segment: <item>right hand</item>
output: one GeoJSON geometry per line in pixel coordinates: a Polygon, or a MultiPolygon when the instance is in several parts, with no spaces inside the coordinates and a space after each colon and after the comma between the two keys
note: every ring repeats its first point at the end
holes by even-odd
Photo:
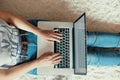
{"type": "Polygon", "coordinates": [[[43,54],[37,59],[38,61],[38,65],[39,67],[52,66],[59,63],[61,60],[62,58],[63,57],[59,55],[61,54],[51,52],[47,52],[43,54]]]}
{"type": "Polygon", "coordinates": [[[60,42],[60,41],[62,38],[62,34],[61,34],[57,32],[59,30],[55,29],[57,30],[41,30],[39,31],[39,35],[37,35],[44,39],[48,41],[53,42],[55,41],[60,42]]]}

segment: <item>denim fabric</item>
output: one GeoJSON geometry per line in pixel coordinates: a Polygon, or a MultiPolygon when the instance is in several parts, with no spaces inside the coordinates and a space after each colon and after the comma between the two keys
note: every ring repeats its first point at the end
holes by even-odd
{"type": "MultiPolygon", "coordinates": [[[[26,61],[30,61],[36,59],[36,54],[37,56],[36,52],[37,54],[36,50],[37,52],[37,36],[29,32],[25,33],[27,34],[26,39],[27,37],[28,46],[26,54],[27,58],[26,61]]],[[[36,68],[32,70],[28,73],[32,74],[35,74],[36,76],[37,72],[37,69],[36,68]]]]}
{"type": "Polygon", "coordinates": [[[120,51],[118,50],[103,49],[97,48],[98,49],[91,48],[89,49],[88,47],[88,56],[87,54],[88,58],[87,59],[88,65],[99,66],[120,66],[120,51]]]}
{"type": "Polygon", "coordinates": [[[109,33],[95,32],[88,32],[87,35],[87,45],[92,47],[96,47],[109,48],[119,48],[120,46],[120,35],[118,34],[113,33],[109,33]]]}
{"type": "MultiPolygon", "coordinates": [[[[27,58],[26,61],[30,61],[36,59],[37,57],[37,36],[35,34],[28,32],[26,32],[27,35],[26,36],[28,44],[27,53],[26,54],[27,58]]],[[[37,75],[37,68],[34,69],[28,72],[29,73],[35,75],[37,75]]],[[[37,24],[38,20],[29,20],[30,23],[36,26],[37,26],[37,24]]]]}

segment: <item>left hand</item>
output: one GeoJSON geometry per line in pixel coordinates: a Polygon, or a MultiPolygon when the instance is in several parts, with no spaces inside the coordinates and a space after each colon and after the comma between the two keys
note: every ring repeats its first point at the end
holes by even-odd
{"type": "Polygon", "coordinates": [[[57,30],[41,30],[40,33],[40,37],[41,37],[46,40],[51,42],[52,40],[52,42],[55,41],[60,42],[60,41],[62,38],[62,34],[58,33],[57,30]]]}
{"type": "Polygon", "coordinates": [[[48,52],[44,52],[46,53],[43,53],[40,57],[36,59],[37,61],[38,66],[37,64],[38,68],[39,67],[52,66],[59,63],[61,61],[62,57],[62,55],[61,57],[59,53],[48,52]]]}

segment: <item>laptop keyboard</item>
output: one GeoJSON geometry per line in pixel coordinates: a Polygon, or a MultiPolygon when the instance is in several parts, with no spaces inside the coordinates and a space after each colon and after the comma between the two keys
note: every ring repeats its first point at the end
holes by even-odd
{"type": "Polygon", "coordinates": [[[54,49],[55,53],[61,53],[59,54],[63,57],[59,64],[55,65],[54,69],[55,68],[70,68],[70,52],[69,39],[69,28],[57,28],[59,33],[61,33],[63,36],[63,38],[60,43],[58,42],[54,42],[54,49]]]}

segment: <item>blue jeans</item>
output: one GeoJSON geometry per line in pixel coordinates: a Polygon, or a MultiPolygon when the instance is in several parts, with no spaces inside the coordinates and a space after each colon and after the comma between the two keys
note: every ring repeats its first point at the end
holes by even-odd
{"type": "Polygon", "coordinates": [[[107,33],[103,32],[105,33],[99,32],[87,32],[87,46],[96,47],[109,48],[120,48],[120,34],[111,33],[107,33]]]}
{"type": "Polygon", "coordinates": [[[120,51],[118,50],[112,50],[102,49],[96,48],[98,49],[91,48],[89,49],[88,47],[88,55],[86,56],[88,56],[87,60],[87,64],[89,65],[100,66],[120,66],[120,51]]]}
{"type": "Polygon", "coordinates": [[[112,50],[108,49],[100,49],[103,48],[120,48],[120,35],[118,34],[113,33],[109,33],[93,32],[88,32],[87,35],[87,46],[89,47],[93,47],[89,49],[88,47],[88,65],[101,66],[111,66],[115,65],[120,66],[120,52],[119,50],[115,50],[111,49],[112,50]],[[96,47],[97,47],[97,49],[93,48],[96,47]]]}
{"type": "MultiPolygon", "coordinates": [[[[112,50],[100,49],[101,47],[104,48],[119,48],[120,46],[119,41],[120,39],[119,34],[106,33],[92,32],[88,32],[87,35],[87,46],[92,47],[93,47],[93,48],[88,48],[88,56],[87,54],[88,58],[87,60],[88,64],[87,62],[88,65],[101,66],[111,66],[115,65],[119,66],[120,64],[120,51],[118,50],[112,50]],[[98,47],[96,50],[94,47],[98,47]]],[[[30,35],[27,35],[27,39],[28,43],[30,43],[28,46],[27,55],[28,56],[27,60],[32,60],[36,59],[36,54],[37,46],[34,45],[37,45],[37,36],[31,33],[27,32],[30,35]],[[31,43],[34,43],[33,46],[31,43]]],[[[38,20],[30,20],[29,22],[36,26],[37,26],[37,24],[38,20]]],[[[33,69],[33,70],[28,73],[34,74],[37,74],[37,70],[35,69],[33,69]]]]}

